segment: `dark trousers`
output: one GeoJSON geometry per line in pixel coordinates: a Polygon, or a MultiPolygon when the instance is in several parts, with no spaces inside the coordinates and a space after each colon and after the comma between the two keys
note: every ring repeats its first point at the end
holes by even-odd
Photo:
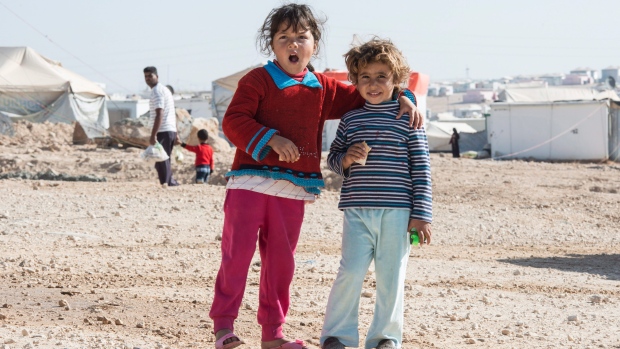
{"type": "Polygon", "coordinates": [[[171,163],[171,154],[175,139],[176,139],[176,132],[169,131],[165,132],[157,132],[157,140],[162,146],[168,155],[169,159],[165,161],[157,162],[155,164],[155,168],[157,171],[160,183],[161,185],[166,184],[169,186],[175,186],[179,184],[174,180],[172,176],[171,163]]]}
{"type": "Polygon", "coordinates": [[[210,165],[199,165],[195,167],[196,169],[196,183],[207,183],[211,172],[210,169],[210,165]]]}

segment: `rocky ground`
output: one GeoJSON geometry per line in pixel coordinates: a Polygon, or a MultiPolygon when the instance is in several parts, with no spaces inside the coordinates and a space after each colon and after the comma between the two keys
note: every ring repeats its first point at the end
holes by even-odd
{"type": "MultiPolygon", "coordinates": [[[[140,160],[138,148],[104,148],[93,145],[71,145],[71,125],[16,123],[14,137],[0,137],[0,229],[0,348],[213,348],[214,339],[208,314],[219,257],[219,236],[222,224],[223,176],[232,159],[232,152],[215,154],[218,164],[211,185],[193,185],[192,153],[185,153],[185,162],[174,165],[175,176],[185,185],[165,189],[156,184],[155,169],[140,160]]],[[[406,279],[405,348],[620,348],[620,165],[616,163],[553,163],[456,159],[432,153],[434,200],[433,245],[412,249],[406,279]]],[[[337,209],[338,191],[326,191],[318,203],[308,206],[297,256],[297,272],[292,288],[292,305],[285,331],[317,348],[327,297],[338,266],[342,214],[337,209]]],[[[248,343],[243,348],[259,348],[260,331],[255,319],[260,263],[253,263],[236,331],[248,343]]],[[[360,323],[362,341],[374,308],[374,275],[369,272],[361,298],[360,323]]],[[[329,175],[329,187],[336,190],[340,181],[329,175]]]]}

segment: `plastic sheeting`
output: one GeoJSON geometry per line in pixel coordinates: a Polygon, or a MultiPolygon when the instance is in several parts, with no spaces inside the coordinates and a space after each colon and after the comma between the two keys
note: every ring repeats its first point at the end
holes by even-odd
{"type": "Polygon", "coordinates": [[[598,91],[588,87],[583,88],[577,87],[572,88],[568,87],[543,87],[541,88],[524,88],[506,89],[500,92],[498,98],[500,102],[516,103],[521,102],[529,103],[536,102],[580,101],[581,100],[586,101],[608,99],[616,101],[620,101],[620,99],[614,90],[598,91]]]}
{"type": "MultiPolygon", "coordinates": [[[[449,142],[454,128],[456,128],[461,137],[459,144],[460,146],[465,134],[473,134],[477,133],[477,130],[465,123],[429,121],[425,126],[430,152],[442,152],[451,151],[451,146],[449,142]]],[[[460,151],[481,150],[486,142],[486,138],[479,148],[473,149],[465,149],[461,146],[460,151]]]]}
{"type": "Polygon", "coordinates": [[[26,95],[11,100],[11,94],[5,94],[0,97],[0,106],[4,106],[0,111],[0,115],[13,120],[24,120],[36,123],[41,123],[46,121],[68,123],[75,121],[79,122],[82,127],[89,138],[101,137],[106,134],[106,130],[109,126],[108,115],[104,97],[88,97],[76,94],[66,92],[61,94],[55,99],[50,102],[45,98],[38,98],[45,94],[38,93],[38,96],[30,97],[26,95]],[[3,105],[2,102],[8,102],[3,105]]]}
{"type": "Polygon", "coordinates": [[[610,106],[610,122],[609,155],[609,159],[617,162],[620,161],[620,104],[618,103],[612,102],[610,106]]]}
{"type": "Polygon", "coordinates": [[[28,47],[0,47],[0,115],[11,120],[26,120],[32,122],[59,122],[70,123],[74,121],[78,121],[89,138],[101,137],[106,134],[109,123],[104,91],[100,86],[64,68],[60,63],[47,58],[28,47]]]}
{"type": "Polygon", "coordinates": [[[216,80],[212,82],[212,116],[216,118],[220,124],[236,90],[240,79],[250,71],[258,67],[262,67],[266,63],[260,63],[262,64],[255,65],[225,77],[216,80]]]}
{"type": "Polygon", "coordinates": [[[537,103],[495,103],[491,105],[492,109],[487,128],[493,158],[505,159],[528,158],[556,161],[603,160],[608,158],[609,150],[610,125],[609,120],[609,101],[574,101],[573,102],[537,103]]]}
{"type": "Polygon", "coordinates": [[[3,114],[0,114],[0,135],[2,135],[13,136],[14,132],[14,130],[12,126],[12,122],[9,117],[3,114]]]}

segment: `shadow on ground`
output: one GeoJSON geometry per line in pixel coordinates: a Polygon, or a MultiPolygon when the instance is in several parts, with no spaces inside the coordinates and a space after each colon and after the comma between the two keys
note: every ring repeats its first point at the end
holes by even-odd
{"type": "Polygon", "coordinates": [[[499,262],[509,263],[521,266],[539,268],[551,268],[563,271],[593,274],[602,276],[610,280],[620,280],[620,254],[599,254],[591,255],[570,254],[560,257],[559,256],[539,258],[535,257],[530,258],[508,259],[500,259],[499,262]]]}

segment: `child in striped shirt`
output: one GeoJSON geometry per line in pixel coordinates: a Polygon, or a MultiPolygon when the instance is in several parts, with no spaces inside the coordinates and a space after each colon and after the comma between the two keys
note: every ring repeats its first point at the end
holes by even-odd
{"type": "Polygon", "coordinates": [[[322,349],[341,349],[345,347],[357,347],[359,342],[358,325],[359,300],[367,270],[374,258],[376,278],[376,302],[373,320],[366,337],[365,348],[389,349],[401,347],[403,328],[404,281],[410,248],[408,232],[415,228],[422,244],[431,243],[432,194],[429,151],[425,130],[409,128],[407,115],[397,121],[394,116],[398,113],[399,105],[395,99],[402,84],[408,80],[410,70],[402,54],[390,41],[376,38],[350,50],[345,56],[349,78],[366,101],[365,106],[343,115],[328,157],[329,168],[344,177],[339,206],[344,213],[342,256],[338,273],[329,297],[321,339],[322,349]]]}

